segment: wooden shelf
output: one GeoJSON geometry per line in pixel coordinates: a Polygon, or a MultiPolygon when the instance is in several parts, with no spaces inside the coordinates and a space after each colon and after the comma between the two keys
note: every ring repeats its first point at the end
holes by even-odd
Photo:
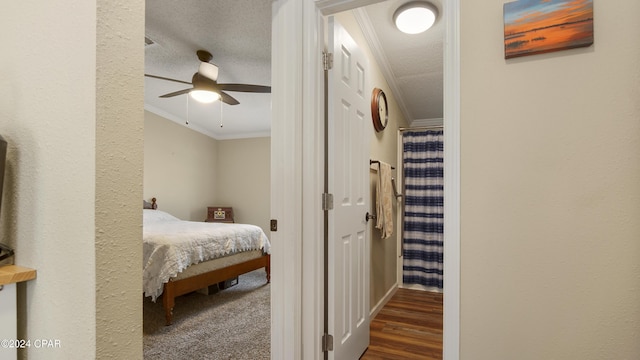
{"type": "Polygon", "coordinates": [[[34,279],[36,278],[36,270],[34,269],[19,266],[15,265],[0,265],[0,285],[4,285],[14,283],[22,282],[34,279]]]}

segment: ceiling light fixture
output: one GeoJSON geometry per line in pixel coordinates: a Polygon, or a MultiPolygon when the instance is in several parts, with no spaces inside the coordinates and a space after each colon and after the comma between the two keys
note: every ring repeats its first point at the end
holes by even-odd
{"type": "Polygon", "coordinates": [[[193,90],[189,92],[190,96],[195,100],[202,103],[211,103],[219,99],[220,95],[217,93],[212,91],[206,90],[193,90]]]}
{"type": "Polygon", "coordinates": [[[434,24],[438,14],[437,8],[432,3],[421,1],[412,1],[401,6],[394,12],[393,19],[396,26],[400,31],[409,34],[417,34],[426,31],[434,24]]]}

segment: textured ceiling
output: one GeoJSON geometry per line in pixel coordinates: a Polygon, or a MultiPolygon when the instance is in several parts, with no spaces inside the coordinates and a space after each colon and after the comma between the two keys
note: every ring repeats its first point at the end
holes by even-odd
{"type": "MultiPolygon", "coordinates": [[[[196,50],[205,49],[212,53],[214,62],[219,68],[218,82],[270,85],[271,29],[271,0],[146,0],[146,36],[155,43],[145,47],[145,73],[190,82],[199,65],[196,50]]],[[[356,10],[354,13],[384,74],[408,121],[442,118],[442,73],[443,25],[439,18],[432,29],[423,34],[407,35],[398,31],[392,24],[392,16],[395,9],[409,0],[388,0],[356,10]]],[[[197,103],[185,95],[162,99],[160,95],[190,87],[183,84],[145,77],[145,108],[153,112],[199,131],[217,139],[269,136],[271,120],[271,95],[230,92],[241,104],[235,106],[197,103]]],[[[432,1],[440,9],[440,1],[432,1]]]]}
{"type": "MultiPolygon", "coordinates": [[[[397,1],[389,0],[361,8],[356,13],[356,17],[361,24],[373,53],[397,99],[405,116],[410,123],[418,120],[443,119],[443,59],[444,25],[440,15],[433,27],[424,33],[412,35],[404,34],[394,27],[392,16],[395,10],[401,5],[410,1],[397,1]]],[[[441,1],[431,0],[432,4],[441,9],[441,1]]]]}
{"type": "MultiPolygon", "coordinates": [[[[145,73],[186,81],[190,82],[200,63],[196,55],[198,49],[208,50],[213,56],[212,62],[219,67],[218,83],[244,83],[262,85],[271,85],[271,0],[214,0],[210,1],[196,0],[146,0],[145,35],[156,43],[145,47],[145,73]]],[[[201,104],[184,95],[168,98],[157,98],[161,95],[190,87],[183,84],[145,77],[145,109],[181,123],[189,122],[189,126],[217,139],[270,135],[271,113],[271,95],[234,92],[228,92],[241,103],[234,106],[215,104],[201,104]]]]}

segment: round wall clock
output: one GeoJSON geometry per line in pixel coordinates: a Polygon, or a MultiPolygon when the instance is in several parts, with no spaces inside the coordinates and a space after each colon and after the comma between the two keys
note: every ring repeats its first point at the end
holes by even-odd
{"type": "Polygon", "coordinates": [[[384,130],[387,125],[388,121],[388,109],[386,96],[382,89],[374,88],[372,93],[371,104],[371,108],[373,123],[374,127],[377,133],[384,130]]]}

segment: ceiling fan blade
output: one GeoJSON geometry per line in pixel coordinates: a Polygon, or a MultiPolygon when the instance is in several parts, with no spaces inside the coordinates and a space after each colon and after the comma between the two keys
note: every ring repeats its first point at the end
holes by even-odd
{"type": "Polygon", "coordinates": [[[204,75],[199,72],[195,72],[192,78],[192,83],[194,88],[211,91],[218,92],[221,90],[216,81],[204,75]]]}
{"type": "Polygon", "coordinates": [[[221,101],[229,105],[238,105],[239,103],[237,100],[228,94],[224,92],[220,92],[221,97],[221,101]]]}
{"type": "Polygon", "coordinates": [[[218,88],[222,90],[231,91],[241,92],[264,93],[271,93],[271,87],[269,86],[256,85],[244,84],[217,84],[218,88]]]}
{"type": "Polygon", "coordinates": [[[210,63],[212,57],[210,53],[204,50],[198,50],[197,55],[201,63],[198,72],[194,73],[191,83],[184,81],[163,77],[155,75],[145,74],[145,76],[158,79],[181,83],[194,86],[191,88],[185,89],[166,94],[160,96],[160,98],[167,98],[189,93],[193,90],[204,90],[219,93],[221,97],[221,101],[229,105],[238,105],[239,101],[225,92],[223,90],[238,92],[261,93],[271,93],[271,87],[267,86],[246,84],[218,84],[216,80],[218,76],[218,67],[214,64],[210,63]]]}
{"type": "Polygon", "coordinates": [[[173,79],[159,76],[147,74],[144,74],[145,76],[158,79],[170,81],[191,85],[191,83],[189,82],[173,79]]]}
{"type": "Polygon", "coordinates": [[[201,61],[198,72],[202,76],[214,81],[217,81],[218,75],[218,68],[215,64],[211,63],[212,57],[211,53],[205,50],[198,50],[196,53],[199,60],[201,61]]]}
{"type": "Polygon", "coordinates": [[[189,93],[189,92],[194,89],[190,88],[187,88],[189,89],[186,89],[170,93],[159,96],[161,98],[167,98],[176,96],[189,93]]]}

